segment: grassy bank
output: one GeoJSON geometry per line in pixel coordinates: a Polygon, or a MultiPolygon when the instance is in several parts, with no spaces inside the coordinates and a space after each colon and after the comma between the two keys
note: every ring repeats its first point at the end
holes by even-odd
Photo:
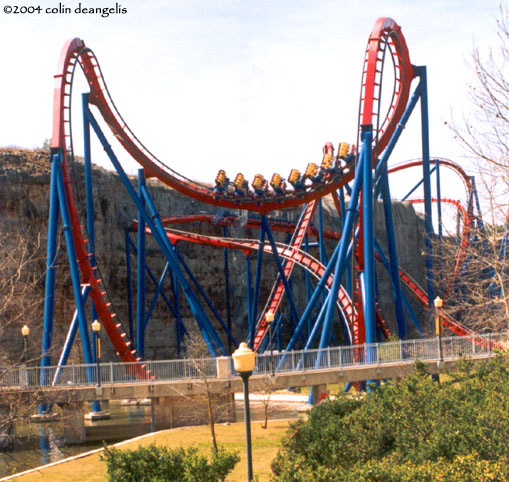
{"type": "MultiPolygon", "coordinates": [[[[92,482],[107,481],[106,464],[100,460],[100,452],[85,457],[38,470],[32,473],[14,479],[15,481],[40,482],[56,482],[61,481],[92,482]]],[[[252,426],[253,464],[254,474],[262,481],[270,480],[270,464],[280,445],[280,441],[288,426],[289,421],[272,421],[266,430],[261,428],[261,423],[255,421],[252,426]]],[[[195,446],[203,453],[209,455],[211,448],[210,430],[206,425],[198,427],[187,427],[165,431],[122,445],[121,449],[133,449],[140,445],[148,445],[152,443],[167,446],[171,448],[195,446]]],[[[244,423],[236,423],[229,425],[218,425],[216,429],[219,444],[228,450],[238,450],[241,456],[241,460],[227,480],[229,482],[246,480],[247,469],[246,464],[244,423]]]]}

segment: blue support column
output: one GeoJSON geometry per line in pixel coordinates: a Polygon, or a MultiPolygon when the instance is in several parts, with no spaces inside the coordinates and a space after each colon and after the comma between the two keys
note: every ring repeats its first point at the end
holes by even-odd
{"type": "Polygon", "coordinates": [[[364,257],[364,275],[363,306],[366,337],[366,343],[376,343],[375,295],[375,269],[374,246],[374,223],[373,204],[374,200],[373,193],[373,171],[371,159],[372,155],[371,145],[372,141],[372,125],[366,125],[361,127],[362,131],[363,147],[363,153],[364,158],[362,175],[363,173],[363,220],[364,224],[363,231],[364,257]]]}
{"type": "Polygon", "coordinates": [[[252,333],[249,342],[249,346],[252,350],[254,341],[254,331],[256,323],[257,313],[257,309],[259,294],[262,270],[263,255],[264,249],[265,228],[262,217],[259,240],[259,247],[257,255],[257,259],[255,279],[254,292],[252,297],[250,310],[251,326],[252,333]]]}
{"type": "Polygon", "coordinates": [[[224,357],[228,354],[225,347],[204,311],[189,283],[185,277],[181,269],[176,255],[170,242],[165,235],[164,226],[162,223],[159,215],[145,185],[142,185],[142,194],[148,209],[147,216],[145,221],[153,233],[154,232],[148,221],[149,219],[152,221],[162,243],[159,247],[164,248],[163,252],[167,252],[170,257],[166,259],[171,263],[173,270],[179,275],[179,282],[182,286],[201,332],[212,356],[217,356],[218,350],[224,357]]]}
{"type": "MultiPolygon", "coordinates": [[[[332,322],[336,306],[336,301],[341,283],[341,279],[345,271],[349,258],[347,255],[353,229],[354,222],[356,214],[360,191],[363,179],[362,172],[363,165],[365,161],[362,156],[358,163],[350,200],[343,228],[342,236],[337,248],[337,261],[335,262],[334,277],[331,289],[332,295],[326,304],[327,308],[325,313],[324,326],[319,344],[319,348],[326,348],[329,344],[332,322]]],[[[326,280],[326,274],[329,266],[333,263],[332,257],[323,276],[326,280]]],[[[364,141],[362,149],[364,149],[364,144],[368,141],[364,141]]],[[[367,161],[371,164],[371,158],[367,161]]]]}
{"type": "MultiPolygon", "coordinates": [[[[232,326],[231,309],[230,289],[229,274],[229,249],[224,247],[224,265],[225,281],[226,301],[227,321],[227,325],[229,333],[231,333],[232,326]]],[[[231,340],[231,336],[228,339],[228,353],[232,353],[231,340]]],[[[227,228],[225,225],[223,228],[223,235],[226,239],[228,236],[227,228]]]]}
{"type": "Polygon", "coordinates": [[[403,340],[406,339],[406,323],[402,300],[402,291],[400,281],[396,241],[392,208],[392,202],[390,192],[387,165],[382,166],[381,178],[381,189],[384,211],[385,222],[390,263],[390,272],[394,293],[395,310],[397,325],[399,339],[403,340]]]}
{"type": "MultiPolygon", "coordinates": [[[[401,293],[402,302],[410,318],[414,325],[418,330],[422,334],[423,333],[418,320],[414,313],[408,300],[403,291],[401,293]]],[[[388,273],[390,273],[391,268],[389,262],[385,256],[379,244],[375,237],[375,249],[379,256],[381,261],[388,273]]],[[[393,291],[393,296],[396,297],[394,282],[392,283],[393,291]]],[[[393,279],[391,276],[391,282],[393,279]]]]}
{"type": "MultiPolygon", "coordinates": [[[[67,202],[62,171],[59,163],[57,171],[57,181],[60,210],[67,251],[70,267],[70,271],[74,295],[78,318],[83,351],[84,360],[86,364],[93,364],[93,359],[91,351],[89,335],[84,302],[81,292],[82,289],[80,275],[74,243],[70,218],[67,202]]],[[[94,370],[90,369],[86,373],[90,381],[94,381],[94,370]]]]}
{"type": "Polygon", "coordinates": [[[441,244],[443,233],[442,216],[441,195],[441,191],[440,168],[440,159],[436,157],[435,162],[436,180],[437,213],[438,231],[439,239],[441,244]]]}
{"type": "MultiPolygon", "coordinates": [[[[138,263],[137,276],[137,312],[136,335],[136,343],[137,349],[141,356],[144,357],[144,336],[145,332],[144,328],[145,322],[145,295],[146,291],[145,274],[145,247],[146,243],[145,222],[141,208],[138,211],[138,241],[137,245],[138,252],[137,259],[138,263]]],[[[145,179],[143,169],[138,169],[138,192],[141,202],[143,208],[145,204],[141,194],[143,185],[145,187],[145,179]]]]}
{"type": "MultiPolygon", "coordinates": [[[[95,222],[93,195],[92,182],[91,150],[90,135],[90,126],[83,106],[84,151],[85,190],[86,194],[86,212],[87,222],[88,244],[88,252],[93,255],[90,260],[92,268],[96,268],[95,257],[95,235],[94,220],[95,222]]],[[[97,312],[93,303],[91,303],[90,325],[97,319],[97,312]]],[[[101,412],[101,407],[99,401],[92,401],[92,412],[101,412]]],[[[94,363],[97,363],[98,355],[96,348],[98,344],[94,342],[92,345],[92,351],[94,363]]],[[[82,104],[88,106],[90,94],[86,93],[82,95],[82,104]]]]}
{"type": "Polygon", "coordinates": [[[430,173],[429,134],[428,105],[427,90],[427,75],[425,66],[415,67],[416,72],[420,78],[420,82],[418,87],[420,95],[421,107],[422,154],[424,202],[425,214],[425,219],[426,241],[425,239],[426,255],[427,291],[428,292],[429,310],[433,309],[434,291],[432,247],[433,230],[432,219],[432,203],[430,173]]]}
{"type": "MultiPolygon", "coordinates": [[[[339,196],[340,206],[341,214],[340,212],[341,220],[341,227],[343,231],[346,215],[347,210],[346,208],[344,187],[339,188],[339,196]]],[[[353,289],[352,270],[348,269],[346,272],[345,288],[351,300],[352,297],[353,289]]]]}
{"type": "Polygon", "coordinates": [[[323,233],[323,211],[322,198],[318,202],[318,223],[319,239],[319,243],[320,261],[323,265],[327,265],[328,261],[328,258],[325,246],[324,238],[323,233]]]}
{"type": "Polygon", "coordinates": [[[176,247],[174,247],[174,252],[178,260],[184,269],[189,278],[196,288],[204,300],[207,305],[214,315],[227,335],[228,336],[229,344],[233,343],[234,346],[239,346],[236,340],[233,336],[229,327],[227,326],[212,302],[199,282],[181,255],[176,247]]]}
{"type": "Polygon", "coordinates": [[[52,152],[51,157],[51,169],[50,192],[48,236],[47,251],[45,291],[43,327],[41,361],[41,367],[51,366],[51,361],[49,353],[51,347],[54,311],[55,275],[55,267],[57,251],[59,214],[57,179],[57,173],[59,168],[60,156],[60,152],[52,152]]]}
{"type": "Polygon", "coordinates": [[[249,346],[252,350],[255,336],[254,330],[255,331],[254,321],[252,318],[252,282],[251,263],[251,259],[250,255],[246,255],[246,292],[248,312],[248,334],[247,338],[249,341],[249,346]]]}
{"type": "Polygon", "coordinates": [[[169,272],[169,263],[166,263],[165,267],[161,276],[158,282],[154,279],[156,286],[156,290],[152,298],[149,309],[143,322],[143,334],[145,331],[153,311],[156,305],[158,297],[163,291],[164,283],[169,272]]]}
{"type": "MultiPolygon", "coordinates": [[[[304,328],[305,324],[310,318],[311,314],[317,303],[328,278],[333,273],[333,269],[338,267],[342,268],[344,273],[346,265],[352,254],[353,244],[350,239],[351,231],[355,217],[359,195],[361,176],[355,178],[359,180],[354,183],[354,187],[352,191],[352,196],[347,213],[347,220],[350,216],[352,218],[345,224],[345,228],[350,230],[347,236],[344,228],[341,240],[337,245],[323,274],[316,286],[312,296],[308,303],[288,344],[285,351],[289,351],[293,349],[304,328]],[[340,266],[339,261],[340,252],[345,257],[344,261],[340,266]],[[348,245],[345,249],[343,246],[344,242],[348,245]]],[[[340,282],[336,288],[336,298],[339,291],[340,282]]],[[[333,284],[330,291],[334,291],[334,282],[333,284]]],[[[336,273],[333,274],[336,278],[336,273]]],[[[328,305],[326,301],[325,305],[328,305]]]]}
{"type": "MultiPolygon", "coordinates": [[[[423,184],[423,179],[420,179],[413,188],[408,191],[406,195],[401,198],[401,202],[403,202],[407,200],[410,196],[414,192],[423,184]]],[[[434,172],[436,168],[434,166],[430,171],[430,176],[434,172]]]]}
{"type": "Polygon", "coordinates": [[[147,210],[144,205],[141,198],[136,192],[98,124],[91,112],[87,110],[87,117],[103,147],[115,168],[121,181],[138,209],[142,214],[145,223],[150,229],[163,254],[171,265],[172,271],[176,273],[178,281],[182,287],[184,293],[202,334],[211,356],[217,356],[218,352],[222,355],[226,356],[227,352],[226,348],[217,334],[214,329],[181,270],[173,252],[171,244],[166,236],[164,227],[147,191],[144,185],[142,187],[143,197],[147,205],[147,210]]]}
{"type": "Polygon", "coordinates": [[[265,215],[263,215],[261,219],[262,223],[262,227],[264,225],[272,250],[274,259],[281,279],[283,283],[285,289],[285,293],[287,297],[290,307],[292,331],[299,318],[297,310],[295,304],[291,288],[290,287],[282,265],[280,257],[277,251],[277,247],[274,240],[270,227],[270,225],[265,215]]]}
{"type": "MultiPolygon", "coordinates": [[[[61,372],[62,367],[66,365],[77,331],[79,324],[78,317],[78,313],[76,309],[71,323],[58,363],[58,367],[53,378],[53,382],[52,385],[56,383],[61,372]]],[[[82,295],[84,303],[86,304],[90,290],[90,287],[87,285],[82,288],[82,295]]]]}
{"type": "MultiPolygon", "coordinates": [[[[84,150],[84,163],[85,181],[86,203],[87,221],[88,245],[88,251],[93,255],[91,258],[91,266],[96,268],[95,257],[95,234],[94,219],[95,221],[92,182],[90,126],[84,108],[83,109],[84,150]]],[[[91,324],[97,317],[97,312],[92,302],[91,305],[91,324]]],[[[83,104],[88,106],[90,94],[87,93],[82,95],[82,100],[83,104]]],[[[95,346],[94,348],[94,363],[95,361],[95,346]]]]}
{"type": "MultiPolygon", "coordinates": [[[[304,270],[305,281],[306,297],[306,305],[308,304],[311,298],[311,295],[312,289],[310,277],[308,270],[304,270]]],[[[304,239],[304,250],[308,255],[309,253],[309,242],[307,234],[304,239]]],[[[308,322],[307,334],[309,335],[311,331],[312,328],[311,324],[311,320],[309,317],[308,322]]]]}
{"type": "Polygon", "coordinates": [[[126,264],[126,274],[127,286],[128,308],[129,330],[129,335],[130,341],[134,344],[134,325],[133,304],[132,281],[131,253],[131,245],[129,233],[129,228],[125,228],[126,264]]]}
{"type": "Polygon", "coordinates": [[[336,263],[335,261],[334,278],[331,289],[333,296],[326,303],[327,309],[325,315],[324,325],[320,339],[319,348],[325,348],[329,346],[332,323],[336,306],[335,304],[339,291],[341,280],[345,272],[349,259],[348,252],[352,247],[351,239],[353,228],[353,224],[356,216],[360,190],[363,177],[360,169],[363,165],[362,158],[357,166],[357,170],[349,206],[347,210],[347,214],[341,240],[338,246],[339,250],[336,263]]]}

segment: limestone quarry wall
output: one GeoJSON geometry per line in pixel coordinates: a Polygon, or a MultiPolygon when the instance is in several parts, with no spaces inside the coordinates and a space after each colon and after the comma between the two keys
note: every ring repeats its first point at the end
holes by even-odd
{"type": "MultiPolygon", "coordinates": [[[[44,271],[48,216],[50,168],[48,151],[0,150],[0,228],[5,233],[14,230],[25,233],[31,240],[40,237],[40,262],[32,266],[43,275],[44,271]]],[[[116,311],[124,326],[128,327],[127,284],[125,230],[138,215],[134,206],[116,174],[100,168],[94,168],[94,190],[96,255],[99,267],[116,311]]],[[[186,244],[179,244],[180,251],[208,295],[226,319],[224,279],[224,249],[186,244]]],[[[400,265],[417,280],[423,281],[423,224],[411,204],[393,204],[400,265]]],[[[176,357],[175,319],[164,303],[159,302],[147,327],[145,356],[151,360],[176,357]]],[[[57,272],[54,337],[55,351],[62,344],[74,312],[74,302],[63,238],[60,234],[61,247],[57,262],[57,272]]],[[[230,252],[229,256],[232,299],[232,317],[234,334],[240,339],[247,330],[247,304],[246,300],[245,257],[242,252],[230,252]]],[[[155,181],[149,181],[149,190],[161,216],[172,216],[205,212],[221,215],[221,210],[215,207],[201,204],[155,181]]],[[[391,285],[383,267],[377,266],[377,274],[381,282],[379,296],[389,326],[395,331],[391,285]]],[[[42,334],[42,309],[40,305],[27,320],[32,330],[30,338],[31,351],[39,351],[42,334]]],[[[166,262],[153,240],[147,239],[147,258],[149,266],[158,279],[166,262]]],[[[19,326],[10,326],[0,334],[0,341],[5,350],[19,351],[22,344],[19,334],[19,326]]],[[[266,300],[277,273],[272,263],[265,263],[260,300],[266,300]]],[[[213,235],[223,235],[222,227],[202,224],[193,226],[181,225],[176,228],[213,235]]],[[[305,293],[302,272],[295,270],[293,285],[296,291],[295,297],[300,308],[304,306],[305,293]]],[[[339,231],[339,221],[331,203],[326,201],[324,205],[324,221],[326,226],[339,231]]],[[[377,205],[375,210],[376,234],[381,244],[385,247],[383,207],[377,205]]],[[[236,237],[258,238],[258,232],[236,227],[228,235],[236,237]]],[[[83,186],[83,165],[76,161],[74,168],[78,186],[84,199],[83,186]]],[[[103,359],[117,360],[112,346],[106,339],[103,359]]],[[[76,342],[70,360],[77,362],[83,360],[76,342]]],[[[183,311],[185,324],[189,327],[195,326],[188,308],[183,311]]],[[[147,308],[154,290],[154,284],[147,279],[147,308]]],[[[44,280],[40,279],[34,296],[44,297],[44,280]]],[[[277,214],[288,219],[298,220],[298,211],[277,214]]],[[[284,241],[285,233],[275,233],[276,239],[284,241]]],[[[133,255],[133,281],[136,275],[136,260],[133,255]]],[[[328,243],[328,252],[332,253],[333,244],[328,243]]],[[[317,248],[310,253],[318,257],[317,248]]],[[[255,256],[253,262],[253,274],[255,267],[255,256]]],[[[136,243],[135,233],[131,238],[136,243]]]]}

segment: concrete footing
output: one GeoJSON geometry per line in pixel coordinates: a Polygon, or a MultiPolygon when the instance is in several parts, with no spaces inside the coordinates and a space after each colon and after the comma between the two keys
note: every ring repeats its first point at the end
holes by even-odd
{"type": "Polygon", "coordinates": [[[95,421],[102,420],[111,419],[111,415],[109,412],[101,410],[102,411],[91,411],[84,415],[85,420],[95,421]]]}
{"type": "Polygon", "coordinates": [[[314,406],[321,402],[323,398],[328,398],[329,394],[329,392],[326,384],[319,384],[321,385],[316,385],[312,386],[312,397],[311,404],[314,406]]]}
{"type": "Polygon", "coordinates": [[[31,423],[46,423],[53,422],[57,421],[60,417],[59,413],[53,412],[44,412],[42,413],[38,413],[31,415],[29,419],[31,423]]]}

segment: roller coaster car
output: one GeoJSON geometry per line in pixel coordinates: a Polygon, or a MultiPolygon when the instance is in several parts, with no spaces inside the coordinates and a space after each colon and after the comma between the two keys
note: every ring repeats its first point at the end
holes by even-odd
{"type": "Polygon", "coordinates": [[[315,163],[309,163],[304,174],[303,179],[309,179],[311,180],[313,184],[317,184],[321,183],[323,178],[324,172],[321,171],[315,163]]]}
{"type": "Polygon", "coordinates": [[[238,173],[235,178],[233,182],[233,185],[235,190],[235,194],[238,196],[247,196],[249,193],[249,186],[242,173],[238,173]]]}
{"type": "Polygon", "coordinates": [[[336,164],[338,168],[343,169],[349,169],[351,164],[355,159],[356,148],[354,144],[350,145],[347,143],[340,143],[338,149],[338,154],[336,158],[336,164]]]}
{"type": "Polygon", "coordinates": [[[230,179],[226,176],[226,172],[223,170],[219,170],[219,171],[215,179],[215,183],[216,183],[214,190],[215,193],[224,193],[225,191],[228,187],[230,183],[230,179]]]}
{"type": "Polygon", "coordinates": [[[255,194],[255,197],[262,197],[267,193],[268,185],[268,181],[260,174],[256,174],[251,184],[255,194]]]}
{"type": "Polygon", "coordinates": [[[320,172],[325,179],[330,178],[336,174],[341,172],[342,170],[341,166],[337,166],[335,162],[334,163],[334,158],[333,154],[325,154],[320,167],[320,172]]]}
{"type": "Polygon", "coordinates": [[[273,190],[276,195],[284,195],[286,192],[286,185],[285,180],[281,177],[279,173],[274,173],[271,179],[270,184],[273,190]]]}
{"type": "Polygon", "coordinates": [[[301,177],[300,171],[296,169],[292,169],[288,177],[288,181],[293,187],[295,191],[303,190],[305,187],[303,182],[305,179],[301,177]]]}

